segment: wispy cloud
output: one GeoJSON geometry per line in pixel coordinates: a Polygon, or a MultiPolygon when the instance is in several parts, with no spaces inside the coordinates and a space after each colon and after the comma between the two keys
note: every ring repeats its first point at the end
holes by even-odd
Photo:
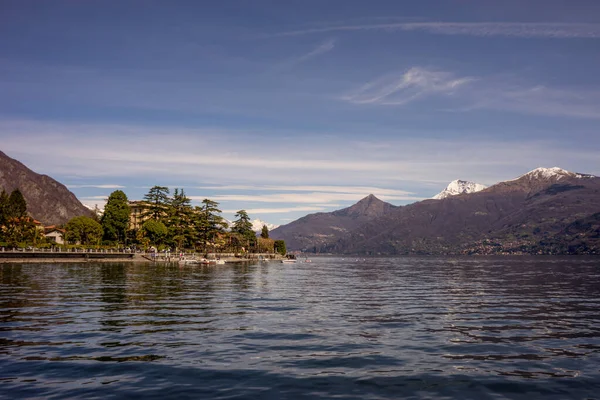
{"type": "MultiPolygon", "coordinates": [[[[365,196],[363,193],[331,193],[315,192],[313,193],[288,193],[266,194],[232,194],[224,195],[218,194],[212,196],[212,199],[220,202],[225,201],[249,202],[268,203],[304,203],[308,204],[323,203],[327,203],[337,201],[356,201],[365,196]]],[[[380,197],[390,200],[413,201],[421,200],[423,198],[413,195],[380,195],[380,197]]],[[[190,198],[197,200],[202,200],[200,197],[190,196],[190,198]]]]}
{"type": "Polygon", "coordinates": [[[458,89],[474,80],[474,78],[468,77],[457,78],[448,72],[440,71],[419,67],[414,67],[401,74],[382,77],[366,84],[354,91],[341,97],[340,99],[356,104],[403,105],[419,99],[433,95],[451,95],[458,89]]]}
{"type": "Polygon", "coordinates": [[[404,196],[414,194],[414,193],[402,190],[381,188],[377,187],[365,186],[298,186],[294,185],[284,186],[280,185],[276,186],[262,185],[224,185],[222,186],[207,186],[197,187],[200,189],[206,189],[224,191],[236,190],[265,191],[282,191],[305,192],[345,193],[348,194],[358,194],[362,195],[375,194],[395,196],[404,196]]]}
{"type": "Polygon", "coordinates": [[[460,77],[450,72],[419,67],[414,67],[400,74],[381,77],[339,97],[343,101],[359,105],[403,106],[421,100],[434,98],[448,101],[447,107],[441,109],[448,111],[470,111],[484,109],[516,112],[524,114],[592,119],[600,119],[600,89],[585,87],[550,87],[543,85],[534,85],[493,76],[483,77],[474,77],[470,76],[460,77]]]}
{"type": "Polygon", "coordinates": [[[171,182],[190,188],[188,195],[208,197],[215,195],[237,195],[236,189],[246,195],[263,195],[244,191],[252,187],[278,195],[288,194],[298,197],[314,193],[313,204],[342,203],[340,195],[349,194],[358,199],[372,193],[383,199],[390,198],[427,197],[442,189],[449,181],[460,178],[489,185],[501,180],[508,179],[539,166],[557,166],[600,175],[600,157],[595,140],[585,148],[569,149],[562,143],[543,138],[539,140],[525,139],[514,142],[492,139],[483,132],[473,132],[471,138],[463,132],[458,136],[450,131],[448,139],[407,138],[400,132],[396,138],[371,138],[372,149],[366,149],[360,140],[349,140],[343,131],[326,137],[319,132],[297,132],[304,138],[291,144],[275,132],[265,141],[245,137],[243,132],[128,125],[57,123],[26,121],[0,120],[0,136],[3,152],[23,162],[35,171],[41,171],[57,178],[79,176],[77,183],[86,184],[85,180],[104,180],[127,186],[129,198],[140,198],[147,190],[135,187],[171,182]],[[164,147],[164,143],[186,143],[164,147]],[[195,193],[192,187],[206,189],[195,193]],[[422,192],[425,184],[431,192],[422,192]],[[51,153],[53,158],[42,158],[51,153]],[[327,199],[317,199],[325,194],[327,199]]]}
{"type": "Polygon", "coordinates": [[[307,53],[297,57],[293,57],[278,64],[273,67],[273,71],[279,71],[293,68],[294,67],[309,60],[329,52],[333,50],[335,46],[335,39],[328,39],[320,44],[315,48],[307,53]]]}
{"type": "Polygon", "coordinates": [[[321,44],[317,47],[308,53],[301,56],[296,59],[296,64],[303,62],[315,57],[326,53],[334,49],[335,45],[335,40],[329,39],[321,44]]]}
{"type": "Polygon", "coordinates": [[[121,189],[125,188],[125,186],[112,184],[103,184],[95,185],[91,184],[87,185],[80,185],[76,184],[74,185],[66,185],[69,189],[76,188],[89,188],[110,189],[121,189]]]}
{"type": "Polygon", "coordinates": [[[544,116],[558,116],[589,119],[600,119],[600,90],[592,88],[556,87],[549,87],[542,85],[531,86],[510,84],[499,82],[491,82],[487,85],[483,85],[466,94],[471,98],[466,110],[483,109],[492,109],[544,116]]]}
{"type": "Polygon", "coordinates": [[[600,24],[584,23],[566,23],[494,22],[395,22],[391,23],[361,24],[344,24],[283,32],[273,36],[294,36],[319,33],[324,33],[344,31],[384,31],[388,32],[409,31],[421,31],[434,34],[451,35],[465,35],[485,37],[490,36],[497,36],[531,38],[551,38],[562,39],[591,38],[595,39],[600,38],[600,24]]]}
{"type": "MultiPolygon", "coordinates": [[[[325,207],[305,206],[296,206],[292,207],[268,208],[249,208],[245,210],[250,214],[283,214],[293,212],[306,212],[323,211],[327,209],[325,207]]],[[[229,210],[223,210],[224,213],[232,214],[237,212],[238,210],[231,209],[229,210]]]]}

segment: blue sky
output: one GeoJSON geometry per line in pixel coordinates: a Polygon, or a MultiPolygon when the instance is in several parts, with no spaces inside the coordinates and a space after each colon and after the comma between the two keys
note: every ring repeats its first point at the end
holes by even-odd
{"type": "Polygon", "coordinates": [[[86,205],[100,204],[117,187],[133,199],[140,199],[153,184],[183,189],[196,203],[207,197],[219,202],[227,218],[243,207],[253,217],[280,225],[309,213],[344,208],[370,193],[394,204],[406,204],[435,195],[454,179],[465,179],[488,185],[513,178],[535,168],[559,166],[568,170],[600,175],[600,2],[593,0],[556,0],[282,1],[51,1],[3,0],[0,5],[0,149],[40,173],[45,173],[67,185],[86,205]]]}

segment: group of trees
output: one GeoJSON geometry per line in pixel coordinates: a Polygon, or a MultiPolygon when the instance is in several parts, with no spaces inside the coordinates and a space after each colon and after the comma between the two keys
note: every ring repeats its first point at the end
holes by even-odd
{"type": "Polygon", "coordinates": [[[43,239],[43,233],[37,229],[34,219],[27,215],[27,203],[20,191],[17,189],[8,194],[3,190],[0,194],[0,242],[10,246],[17,246],[23,244],[35,244],[43,239]]]}
{"type": "MultiPolygon", "coordinates": [[[[175,189],[171,197],[168,187],[154,185],[144,197],[142,203],[141,226],[134,226],[130,223],[131,209],[127,196],[122,190],[116,190],[110,194],[102,214],[95,212],[93,216],[80,216],[73,218],[64,226],[64,238],[67,243],[88,246],[102,245],[124,247],[138,246],[144,248],[155,246],[159,248],[190,249],[206,252],[243,252],[254,251],[267,252],[274,251],[285,254],[285,242],[269,239],[268,227],[264,226],[258,239],[252,228],[252,223],[246,210],[238,210],[231,227],[221,214],[218,203],[209,199],[204,199],[199,206],[192,206],[191,200],[182,189],[175,189]]],[[[38,245],[44,242],[44,232],[27,213],[27,204],[20,190],[14,190],[10,195],[3,191],[0,195],[0,243],[10,246],[31,245],[38,245]]]]}
{"type": "Polygon", "coordinates": [[[86,245],[105,244],[124,246],[138,245],[146,248],[150,246],[195,249],[201,251],[274,251],[276,243],[268,237],[268,230],[265,225],[259,239],[255,235],[250,218],[245,210],[239,210],[231,227],[222,216],[217,202],[205,198],[199,206],[192,206],[191,200],[182,189],[176,189],[171,196],[169,188],[162,186],[154,186],[148,192],[141,203],[143,211],[141,215],[142,225],[137,229],[130,229],[130,217],[131,211],[127,197],[123,191],[117,190],[110,194],[102,216],[97,218],[80,217],[72,219],[66,226],[66,240],[86,245]]]}

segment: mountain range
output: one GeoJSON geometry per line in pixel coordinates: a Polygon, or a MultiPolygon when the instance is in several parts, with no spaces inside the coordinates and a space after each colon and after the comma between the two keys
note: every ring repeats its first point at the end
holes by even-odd
{"type": "MultiPolygon", "coordinates": [[[[556,167],[552,168],[538,168],[515,179],[498,183],[487,188],[479,184],[458,180],[451,182],[446,189],[434,198],[402,206],[395,206],[380,200],[371,194],[352,206],[332,212],[311,214],[285,225],[277,227],[268,224],[271,239],[285,239],[288,249],[324,253],[378,255],[425,254],[600,254],[600,178],[588,174],[574,173],[556,167]]],[[[26,199],[29,215],[47,225],[63,224],[73,217],[92,214],[65,186],[48,176],[36,173],[0,151],[0,189],[9,193],[18,188],[26,199]]],[[[265,221],[253,220],[253,228],[259,232],[265,221]]]]}
{"type": "Polygon", "coordinates": [[[552,168],[538,168],[512,180],[499,183],[477,191],[445,195],[438,199],[430,199],[403,206],[394,206],[370,195],[350,207],[329,213],[311,214],[273,230],[270,237],[286,240],[288,249],[315,252],[350,254],[396,255],[401,254],[523,254],[600,254],[600,178],[587,174],[573,173],[556,167],[552,168]]]}
{"type": "Polygon", "coordinates": [[[4,190],[9,193],[16,189],[20,190],[27,203],[27,212],[35,219],[46,225],[62,225],[75,216],[85,215],[89,216],[93,213],[86,207],[62,184],[48,176],[39,174],[33,171],[20,162],[0,151],[0,190],[4,190]]]}

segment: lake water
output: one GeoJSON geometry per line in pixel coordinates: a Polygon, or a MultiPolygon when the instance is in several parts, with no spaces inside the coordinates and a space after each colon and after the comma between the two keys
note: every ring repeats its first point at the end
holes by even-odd
{"type": "Polygon", "coordinates": [[[312,263],[285,264],[271,263],[248,265],[199,267],[141,264],[28,264],[0,265],[0,398],[148,398],[291,399],[299,398],[388,399],[600,399],[600,259],[579,257],[433,258],[406,257],[361,259],[313,258],[312,263]]]}

